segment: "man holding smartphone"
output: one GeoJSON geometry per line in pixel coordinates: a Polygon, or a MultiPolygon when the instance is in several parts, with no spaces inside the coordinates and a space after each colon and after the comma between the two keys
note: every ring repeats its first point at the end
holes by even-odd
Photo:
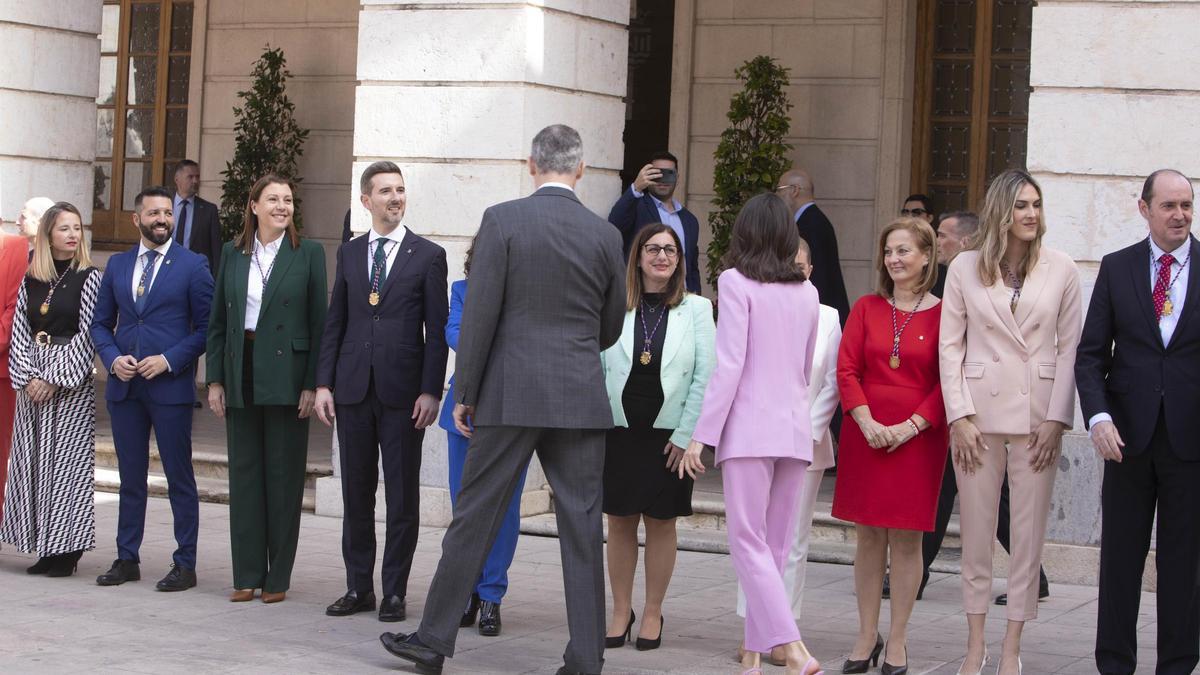
{"type": "Polygon", "coordinates": [[[646,225],[660,223],[670,226],[678,236],[682,244],[685,266],[687,291],[699,294],[701,290],[698,243],[699,235],[699,220],[673,197],[679,179],[677,158],[669,151],[661,151],[652,155],[649,163],[642,168],[628,190],[624,191],[609,213],[608,220],[622,232],[624,250],[627,257],[630,244],[637,232],[646,225]]]}

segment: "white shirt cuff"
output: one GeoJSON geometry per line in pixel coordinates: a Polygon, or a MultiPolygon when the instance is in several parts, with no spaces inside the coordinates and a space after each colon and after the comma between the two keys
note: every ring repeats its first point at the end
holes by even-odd
{"type": "Polygon", "coordinates": [[[639,191],[634,188],[631,183],[630,190],[632,195],[637,199],[643,198],[644,193],[639,191]]]}
{"type": "Polygon", "coordinates": [[[1091,434],[1094,429],[1095,425],[1101,422],[1112,422],[1113,418],[1106,412],[1101,412],[1092,416],[1088,421],[1089,439],[1091,438],[1091,434]]]}

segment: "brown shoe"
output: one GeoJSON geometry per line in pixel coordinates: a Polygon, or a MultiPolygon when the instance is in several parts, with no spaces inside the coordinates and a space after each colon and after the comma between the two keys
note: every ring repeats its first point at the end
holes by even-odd
{"type": "Polygon", "coordinates": [[[284,601],[286,596],[286,592],[268,592],[264,591],[261,595],[262,602],[268,604],[276,603],[284,601]]]}
{"type": "Polygon", "coordinates": [[[230,602],[246,602],[252,600],[255,594],[255,589],[235,589],[230,596],[230,602]]]}

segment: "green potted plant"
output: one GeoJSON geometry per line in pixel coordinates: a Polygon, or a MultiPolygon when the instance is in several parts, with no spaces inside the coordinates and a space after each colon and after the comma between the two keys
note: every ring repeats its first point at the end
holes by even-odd
{"type": "MultiPolygon", "coordinates": [[[[268,173],[276,173],[290,178],[298,185],[302,180],[298,174],[298,161],[303,152],[303,145],[309,132],[297,124],[294,113],[295,107],[286,95],[286,81],[290,76],[282,49],[268,47],[254,65],[252,86],[249,90],[237,92],[242,105],[234,108],[235,124],[235,153],[222,172],[223,179],[220,218],[223,241],[233,240],[241,231],[243,218],[251,187],[259,178],[268,173]]],[[[294,223],[301,228],[300,198],[296,195],[294,223]]]]}

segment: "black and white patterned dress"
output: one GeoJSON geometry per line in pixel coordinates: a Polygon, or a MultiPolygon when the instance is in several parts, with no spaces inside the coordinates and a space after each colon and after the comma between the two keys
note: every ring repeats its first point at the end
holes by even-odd
{"type": "MultiPolygon", "coordinates": [[[[88,550],[95,547],[94,486],[95,443],[95,393],[93,367],[95,350],[88,331],[102,278],[96,269],[68,270],[53,295],[47,314],[39,312],[52,284],[25,277],[19,292],[10,352],[10,375],[17,397],[9,478],[0,531],[0,540],[14,546],[18,551],[46,556],[88,550]],[[60,387],[51,400],[41,404],[34,403],[23,389],[35,377],[60,387]],[[60,341],[70,339],[64,344],[41,344],[34,338],[42,331],[60,341]]],[[[65,261],[56,261],[56,273],[64,274],[65,261]]]]}

